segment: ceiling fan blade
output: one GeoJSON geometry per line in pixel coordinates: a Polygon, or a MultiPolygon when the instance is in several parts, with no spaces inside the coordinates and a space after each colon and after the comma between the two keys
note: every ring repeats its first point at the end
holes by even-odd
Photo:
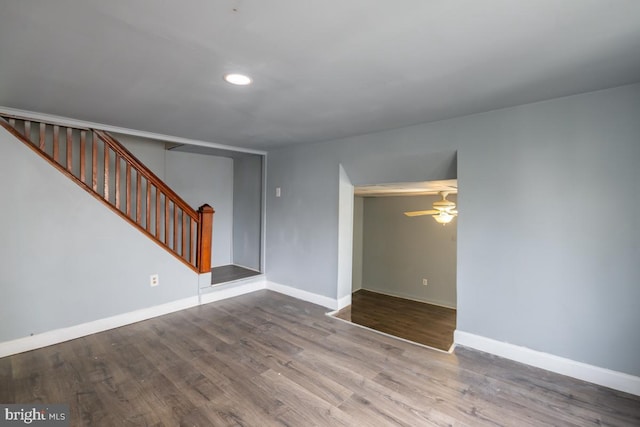
{"type": "Polygon", "coordinates": [[[419,216],[430,215],[438,214],[440,212],[437,210],[425,210],[421,211],[416,211],[404,212],[405,215],[409,217],[419,216]]]}

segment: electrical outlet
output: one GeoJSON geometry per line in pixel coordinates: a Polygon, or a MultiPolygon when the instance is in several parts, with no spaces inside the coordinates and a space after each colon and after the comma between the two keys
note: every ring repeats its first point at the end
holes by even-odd
{"type": "Polygon", "coordinates": [[[281,187],[276,187],[276,197],[281,197],[281,187]]]}
{"type": "Polygon", "coordinates": [[[428,286],[428,280],[425,278],[423,278],[422,281],[423,286],[428,286]]]}
{"type": "Polygon", "coordinates": [[[150,286],[153,287],[158,286],[159,284],[159,276],[158,274],[154,274],[150,276],[150,286]]]}

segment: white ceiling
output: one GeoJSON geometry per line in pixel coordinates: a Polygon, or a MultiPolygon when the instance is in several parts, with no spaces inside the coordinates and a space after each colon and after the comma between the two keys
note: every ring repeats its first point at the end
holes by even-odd
{"type": "Polygon", "coordinates": [[[0,105],[140,130],[261,150],[274,145],[320,141],[442,119],[640,81],[640,0],[395,0],[391,1],[353,0],[188,0],[176,1],[138,0],[1,0],[0,5],[0,105]],[[233,71],[247,72],[255,80],[251,87],[233,87],[222,80],[223,74],[233,71]]]}

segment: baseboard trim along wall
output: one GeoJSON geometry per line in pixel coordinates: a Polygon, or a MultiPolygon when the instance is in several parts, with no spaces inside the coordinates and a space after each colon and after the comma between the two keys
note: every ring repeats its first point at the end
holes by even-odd
{"type": "MultiPolygon", "coordinates": [[[[320,295],[265,280],[263,276],[257,280],[250,278],[246,281],[212,287],[209,292],[199,288],[199,295],[163,304],[88,322],[81,324],[49,331],[38,334],[0,343],[0,358],[60,343],[96,333],[138,322],[200,305],[222,300],[264,289],[268,289],[276,292],[336,310],[340,305],[339,301],[320,295]]],[[[344,303],[344,297],[340,302],[344,303]]]]}
{"type": "Polygon", "coordinates": [[[198,297],[194,296],[164,304],[137,310],[73,326],[53,330],[38,334],[0,343],[0,358],[44,347],[78,338],[100,332],[134,323],[181,310],[193,307],[198,305],[198,297]]]}
{"type": "Polygon", "coordinates": [[[617,390],[640,396],[640,377],[595,366],[516,345],[499,341],[462,331],[456,330],[454,334],[454,344],[471,348],[536,367],[617,390]]]}
{"type": "Polygon", "coordinates": [[[339,301],[328,297],[302,290],[278,283],[267,281],[266,286],[267,289],[293,297],[302,300],[326,307],[335,311],[339,306],[339,301]]]}
{"type": "Polygon", "coordinates": [[[405,295],[398,293],[394,293],[368,288],[364,286],[360,289],[367,291],[383,295],[405,299],[412,301],[423,303],[451,309],[456,310],[456,307],[452,305],[434,300],[420,299],[410,296],[405,295]]]}
{"type": "MultiPolygon", "coordinates": [[[[44,347],[130,324],[160,316],[199,305],[234,297],[264,289],[270,290],[302,300],[323,306],[333,310],[338,310],[350,304],[350,295],[339,300],[269,281],[262,279],[218,287],[210,292],[160,305],[142,309],[65,328],[58,329],[34,335],[0,343],[0,358],[44,347]]],[[[632,394],[640,396],[640,377],[603,368],[508,343],[498,341],[456,329],[454,336],[454,343],[539,368],[632,394]]]]}
{"type": "Polygon", "coordinates": [[[352,304],[352,294],[350,294],[346,296],[339,299],[338,298],[336,310],[340,310],[352,304]]]}
{"type": "Polygon", "coordinates": [[[201,289],[200,302],[201,304],[205,304],[230,298],[261,290],[266,288],[266,282],[263,278],[259,280],[248,280],[227,285],[222,284],[209,288],[212,290],[208,293],[201,289]]]}

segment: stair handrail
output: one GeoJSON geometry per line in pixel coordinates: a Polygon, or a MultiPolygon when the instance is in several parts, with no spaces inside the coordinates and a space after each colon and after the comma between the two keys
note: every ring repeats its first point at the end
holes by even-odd
{"type": "Polygon", "coordinates": [[[193,208],[109,133],[103,130],[80,126],[28,118],[0,112],[0,125],[63,173],[76,182],[84,189],[159,244],[178,259],[197,273],[209,273],[211,268],[211,236],[213,215],[215,211],[207,204],[202,205],[197,211],[193,208]],[[144,177],[147,181],[147,186],[150,184],[156,188],[156,198],[163,193],[167,204],[167,199],[177,207],[195,223],[197,227],[195,231],[195,254],[190,256],[191,261],[179,253],[128,215],[127,216],[96,190],[73,174],[70,169],[63,167],[61,163],[31,141],[27,136],[20,133],[15,127],[15,120],[19,120],[29,124],[36,123],[67,128],[92,133],[128,164],[136,173],[144,177]],[[8,122],[5,118],[9,118],[8,122]]]}
{"type": "Polygon", "coordinates": [[[132,164],[137,171],[139,170],[143,176],[150,180],[150,182],[165,194],[170,196],[171,200],[175,203],[194,220],[198,221],[198,212],[193,208],[177,194],[148,168],[140,161],[127,149],[107,132],[105,131],[94,129],[89,129],[97,134],[103,142],[107,144],[122,157],[132,164]]]}

